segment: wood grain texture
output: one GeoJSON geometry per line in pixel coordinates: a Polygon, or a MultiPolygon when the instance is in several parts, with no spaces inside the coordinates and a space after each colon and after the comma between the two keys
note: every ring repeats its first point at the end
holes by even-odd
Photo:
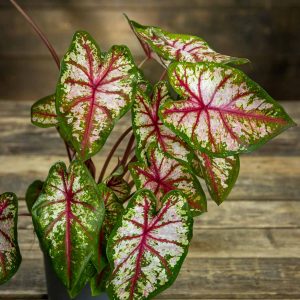
{"type": "MultiPolygon", "coordinates": [[[[214,49],[232,56],[248,57],[253,63],[247,67],[242,67],[250,76],[271,92],[275,98],[288,99],[294,99],[299,98],[299,91],[289,87],[297,85],[297,78],[300,62],[300,43],[298,37],[300,26],[300,5],[298,0],[281,1],[277,0],[253,0],[247,1],[225,0],[215,0],[211,1],[201,0],[186,1],[178,0],[140,0],[119,1],[93,0],[84,1],[70,0],[66,1],[58,0],[24,0],[19,3],[24,6],[45,32],[61,57],[67,49],[74,31],[80,29],[88,30],[96,39],[104,50],[115,44],[127,44],[138,61],[142,59],[143,54],[140,46],[131,32],[122,14],[124,12],[141,23],[160,26],[170,31],[193,34],[205,38],[214,49]]],[[[0,98],[19,100],[36,99],[45,96],[45,92],[52,93],[57,79],[57,71],[44,46],[35,35],[23,19],[11,6],[7,0],[0,0],[0,74],[0,98]]],[[[159,66],[148,66],[147,74],[151,80],[159,79],[159,66]]]]}
{"type": "MultiPolygon", "coordinates": [[[[300,200],[300,146],[299,142],[300,134],[298,127],[294,127],[272,141],[254,154],[243,155],[241,159],[241,174],[228,200],[219,207],[209,200],[208,212],[195,220],[194,233],[188,256],[174,285],[156,298],[165,300],[204,299],[300,299],[300,200]]],[[[30,124],[29,115],[30,102],[10,102],[0,101],[0,193],[9,190],[15,191],[20,196],[19,207],[20,213],[26,213],[27,209],[24,200],[24,194],[28,184],[37,178],[44,179],[51,165],[58,160],[66,160],[65,150],[55,130],[36,128],[30,124]]],[[[0,299],[47,299],[42,254],[29,217],[21,216],[18,223],[20,246],[24,261],[19,271],[11,281],[0,287],[0,299]]],[[[107,145],[95,159],[96,165],[101,165],[106,157],[108,149],[124,129],[129,125],[128,116],[120,121],[107,145]]],[[[298,124],[300,120],[300,108],[297,102],[283,102],[284,106],[298,124]]],[[[118,151],[118,156],[123,151],[123,144],[118,151]]]]}

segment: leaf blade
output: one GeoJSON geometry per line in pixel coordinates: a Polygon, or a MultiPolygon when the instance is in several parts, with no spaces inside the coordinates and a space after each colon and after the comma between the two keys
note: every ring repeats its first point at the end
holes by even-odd
{"type": "Polygon", "coordinates": [[[130,202],[122,219],[118,223],[109,241],[108,248],[109,260],[113,269],[108,288],[109,293],[113,299],[150,299],[172,284],[178,274],[182,263],[187,253],[188,246],[192,235],[192,225],[193,221],[189,213],[187,205],[183,195],[177,191],[173,191],[166,195],[163,201],[162,209],[156,214],[156,204],[155,198],[151,192],[147,190],[140,190],[133,198],[130,202]],[[156,262],[151,266],[150,261],[156,262]]]}
{"type": "Polygon", "coordinates": [[[185,100],[174,102],[167,102],[160,111],[160,115],[165,125],[181,136],[193,149],[217,156],[228,156],[244,152],[249,152],[255,149],[294,124],[294,123],[281,106],[267,94],[264,90],[251,80],[241,71],[228,66],[214,63],[173,63],[169,68],[169,75],[172,86],[185,100]]]}
{"type": "Polygon", "coordinates": [[[52,94],[41,99],[34,103],[31,108],[31,122],[36,126],[44,128],[53,127],[58,126],[58,121],[55,104],[55,94],[52,94]]]}
{"type": "Polygon", "coordinates": [[[129,169],[136,185],[137,189],[144,188],[151,190],[157,198],[158,202],[158,208],[160,207],[163,196],[170,191],[175,190],[181,191],[186,197],[192,215],[197,216],[206,211],[207,209],[206,197],[198,180],[187,167],[186,165],[181,164],[176,160],[167,156],[154,144],[152,144],[149,149],[148,154],[148,159],[149,165],[139,162],[130,164],[129,169]]]}
{"type": "Polygon", "coordinates": [[[124,115],[130,107],[131,103],[131,99],[134,93],[136,81],[139,74],[129,50],[126,46],[114,46],[104,55],[102,55],[98,46],[91,36],[86,32],[80,31],[75,34],[70,47],[62,62],[61,73],[56,95],[56,104],[58,115],[63,127],[67,131],[72,142],[76,150],[82,159],[86,160],[99,151],[105,142],[116,121],[124,115]]]}
{"type": "Polygon", "coordinates": [[[152,26],[145,26],[128,19],[128,21],[132,29],[142,46],[147,57],[156,59],[161,64],[167,68],[171,62],[178,61],[183,62],[183,61],[195,63],[204,61],[207,62],[229,63],[240,64],[244,64],[249,62],[249,60],[245,58],[239,58],[221,54],[213,50],[208,44],[208,43],[201,38],[194,36],[183,34],[179,34],[171,33],[158,27],[152,26]]]}
{"type": "Polygon", "coordinates": [[[100,199],[97,187],[86,167],[80,161],[73,161],[70,166],[68,172],[64,163],[60,162],[53,165],[45,182],[42,192],[32,208],[32,214],[35,228],[44,251],[51,259],[52,265],[58,277],[68,289],[71,294],[79,292],[79,287],[83,287],[88,279],[84,271],[92,255],[103,218],[104,214],[104,206],[100,199]]]}
{"type": "Polygon", "coordinates": [[[21,263],[22,258],[20,252],[18,244],[17,224],[18,218],[18,204],[16,195],[12,193],[7,192],[0,195],[0,284],[7,282],[17,271],[21,263]]]}

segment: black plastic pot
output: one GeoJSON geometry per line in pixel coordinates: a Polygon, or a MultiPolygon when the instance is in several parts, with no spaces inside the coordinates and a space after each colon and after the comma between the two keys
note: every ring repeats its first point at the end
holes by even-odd
{"type": "MultiPolygon", "coordinates": [[[[44,261],[46,276],[47,287],[49,300],[67,300],[71,299],[68,294],[67,290],[59,280],[56,275],[52,268],[48,257],[44,256],[44,261]]],[[[109,300],[109,299],[108,295],[104,293],[99,296],[93,297],[91,294],[89,285],[87,285],[82,291],[74,300],[109,300]]]]}

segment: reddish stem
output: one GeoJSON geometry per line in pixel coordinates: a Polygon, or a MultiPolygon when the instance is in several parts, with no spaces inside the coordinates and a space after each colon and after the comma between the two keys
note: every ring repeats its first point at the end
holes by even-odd
{"type": "Polygon", "coordinates": [[[119,138],[114,145],[111,150],[107,157],[105,162],[103,166],[100,174],[98,179],[98,183],[100,183],[102,181],[105,174],[107,168],[110,162],[113,155],[120,144],[127,135],[131,132],[132,128],[133,127],[129,127],[119,138]]]}
{"type": "Polygon", "coordinates": [[[50,52],[58,68],[60,69],[60,61],[58,56],[55,50],[47,38],[43,33],[38,26],[34,21],[19,5],[15,0],[9,0],[12,4],[20,13],[28,22],[39,36],[43,41],[46,46],[50,52]]]}
{"type": "Polygon", "coordinates": [[[159,81],[163,80],[167,73],[167,69],[165,69],[162,73],[159,79],[159,81]]]}
{"type": "MultiPolygon", "coordinates": [[[[57,66],[59,70],[60,68],[60,61],[58,56],[54,48],[43,32],[42,32],[38,26],[34,21],[23,9],[15,0],[9,0],[12,4],[20,13],[27,21],[42,40],[45,45],[48,49],[51,54],[53,59],[57,66]]],[[[69,147],[66,141],[64,140],[65,145],[69,160],[70,162],[72,159],[72,151],[69,147]]]]}

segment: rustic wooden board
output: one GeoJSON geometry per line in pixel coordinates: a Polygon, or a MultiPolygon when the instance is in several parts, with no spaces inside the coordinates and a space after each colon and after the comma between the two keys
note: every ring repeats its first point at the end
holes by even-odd
{"type": "MultiPolygon", "coordinates": [[[[140,46],[131,32],[122,14],[124,11],[132,18],[143,23],[157,25],[173,31],[198,35],[204,37],[217,50],[231,55],[248,57],[254,63],[245,69],[247,73],[278,98],[290,99],[300,97],[297,90],[289,87],[297,85],[297,76],[300,63],[298,34],[300,27],[300,6],[297,0],[280,1],[276,0],[253,0],[249,1],[221,0],[206,1],[202,0],[187,1],[177,0],[161,0],[141,1],[137,0],[121,1],[90,0],[86,1],[34,0],[25,0],[20,2],[34,18],[47,35],[58,51],[60,56],[66,51],[73,33],[78,29],[85,29],[92,33],[104,49],[108,49],[112,44],[127,44],[139,62],[143,54],[140,46]]],[[[0,47],[0,83],[1,97],[18,100],[42,97],[45,91],[51,93],[57,80],[57,71],[44,46],[38,39],[23,19],[6,0],[0,0],[0,23],[1,32],[0,47]]],[[[153,81],[157,73],[158,67],[148,68],[147,74],[153,81]]]]}
{"type": "MultiPolygon", "coordinates": [[[[241,172],[240,177],[229,199],[219,207],[209,200],[208,212],[195,220],[194,235],[188,256],[175,284],[156,298],[169,300],[200,299],[300,299],[300,217],[300,161],[299,130],[297,126],[274,140],[255,154],[244,155],[241,160],[241,172]]],[[[58,160],[66,160],[62,143],[59,140],[55,130],[35,128],[28,123],[30,102],[0,102],[0,174],[0,193],[5,190],[14,190],[20,197],[20,213],[27,213],[24,196],[27,185],[36,178],[44,178],[51,164],[58,160]]],[[[19,219],[19,237],[21,250],[24,258],[20,270],[11,281],[0,287],[0,299],[47,299],[42,254],[34,234],[30,217],[22,216],[19,219]]],[[[296,121],[300,122],[300,109],[296,102],[287,102],[283,104],[296,121]]],[[[129,124],[125,117],[116,129],[109,146],[129,124]]],[[[108,149],[104,149],[103,153],[97,156],[96,164],[101,166],[108,149]]]]}
{"type": "MultiPolygon", "coordinates": [[[[173,286],[156,298],[159,299],[256,299],[295,299],[300,297],[300,288],[299,284],[300,274],[300,258],[282,258],[278,259],[270,258],[187,258],[177,279],[173,286]]],[[[25,259],[18,274],[12,280],[1,287],[0,299],[10,298],[13,294],[13,299],[20,298],[25,298],[29,299],[38,298],[45,298],[46,294],[42,260],[30,259],[25,259]]]]}
{"type": "MultiPolygon", "coordinates": [[[[114,0],[109,1],[103,0],[85,0],[84,2],[75,0],[70,0],[62,2],[61,0],[27,0],[19,2],[25,7],[30,8],[71,7],[91,8],[99,7],[103,9],[124,8],[133,8],[137,9],[154,8],[164,8],[173,9],[182,8],[186,9],[191,8],[205,8],[209,7],[216,8],[232,7],[236,6],[237,2],[236,0],[191,0],[187,2],[183,2],[182,0],[173,0],[170,6],[170,1],[166,0],[128,0],[124,1],[114,0]]],[[[298,0],[287,0],[283,1],[273,0],[250,0],[246,1],[239,1],[239,7],[256,8],[263,8],[270,9],[274,7],[300,7],[300,4],[298,0]]],[[[0,0],[0,7],[10,8],[11,4],[4,0],[0,0]]]]}

